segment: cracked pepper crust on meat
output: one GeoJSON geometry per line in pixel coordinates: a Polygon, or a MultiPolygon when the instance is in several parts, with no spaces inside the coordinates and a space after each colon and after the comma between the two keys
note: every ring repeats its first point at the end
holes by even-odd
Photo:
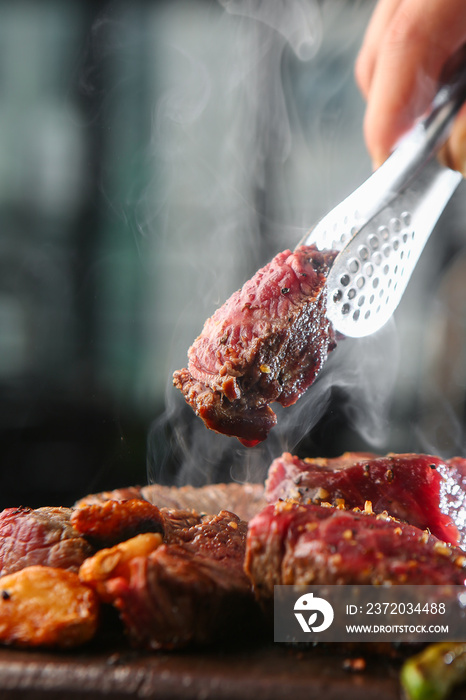
{"type": "Polygon", "coordinates": [[[205,322],[203,330],[188,351],[189,367],[174,372],[174,386],[181,390],[187,402],[210,430],[238,437],[242,443],[251,446],[265,439],[276,422],[276,416],[268,404],[276,401],[286,407],[294,403],[314,381],[335,344],[334,334],[326,314],[326,300],[325,279],[337,253],[332,251],[319,252],[315,246],[301,246],[293,252],[288,250],[279,254],[256,274],[205,322]]]}

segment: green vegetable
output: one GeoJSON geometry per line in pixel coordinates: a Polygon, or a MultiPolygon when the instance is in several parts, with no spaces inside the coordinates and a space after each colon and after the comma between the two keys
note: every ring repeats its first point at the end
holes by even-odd
{"type": "Polygon", "coordinates": [[[401,671],[401,682],[409,700],[446,700],[454,686],[466,681],[466,642],[443,642],[430,645],[418,654],[405,661],[401,671]]]}

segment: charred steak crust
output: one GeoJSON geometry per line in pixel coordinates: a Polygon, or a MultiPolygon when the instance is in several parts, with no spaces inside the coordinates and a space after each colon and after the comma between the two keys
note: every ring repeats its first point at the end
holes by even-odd
{"type": "Polygon", "coordinates": [[[319,252],[315,246],[301,246],[293,252],[287,250],[279,254],[255,275],[206,321],[202,332],[188,351],[189,366],[174,373],[174,386],[181,390],[186,400],[208,427],[218,432],[238,437],[244,444],[251,445],[264,440],[276,421],[276,417],[268,404],[276,401],[286,407],[294,403],[313,382],[335,344],[334,334],[326,314],[326,298],[325,281],[330,267],[336,255],[334,251],[319,252]]]}
{"type": "Polygon", "coordinates": [[[424,454],[390,454],[383,456],[366,453],[346,453],[340,457],[328,459],[301,459],[288,453],[284,453],[271,463],[266,481],[265,496],[268,502],[273,503],[281,499],[316,504],[327,502],[333,505],[342,505],[347,509],[364,508],[365,501],[369,500],[375,513],[386,511],[390,515],[422,529],[427,529],[438,538],[453,545],[464,545],[466,541],[466,524],[464,520],[464,506],[466,499],[466,492],[464,480],[466,460],[445,461],[438,457],[424,454]]]}
{"type": "Polygon", "coordinates": [[[164,520],[159,508],[142,499],[132,499],[121,501],[108,500],[103,503],[86,505],[74,510],[71,516],[71,522],[77,531],[97,548],[108,547],[145,532],[163,533],[164,529],[164,520]]]}
{"type": "Polygon", "coordinates": [[[350,584],[445,584],[464,585],[466,577],[466,557],[459,548],[450,546],[426,532],[385,515],[369,514],[316,505],[304,505],[288,502],[281,502],[267,507],[250,522],[247,541],[245,569],[253,584],[258,599],[266,603],[273,597],[273,585],[350,584]]]}

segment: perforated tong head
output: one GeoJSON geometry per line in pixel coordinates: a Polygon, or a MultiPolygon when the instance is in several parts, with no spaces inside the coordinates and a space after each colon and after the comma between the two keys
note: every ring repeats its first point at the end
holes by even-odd
{"type": "Polygon", "coordinates": [[[462,179],[461,174],[440,164],[435,155],[446,139],[455,116],[466,99],[466,74],[464,70],[460,77],[440,89],[433,101],[428,115],[414,126],[402,139],[386,162],[357,189],[330,212],[301,240],[300,245],[316,244],[319,249],[332,249],[340,251],[333,264],[327,280],[328,307],[327,314],[336,331],[351,337],[363,337],[377,331],[390,319],[398,305],[425,245],[440,216],[462,179]]]}

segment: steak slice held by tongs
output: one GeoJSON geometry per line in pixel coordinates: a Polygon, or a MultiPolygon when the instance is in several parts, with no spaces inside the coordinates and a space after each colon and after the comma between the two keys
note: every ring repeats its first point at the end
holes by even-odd
{"type": "Polygon", "coordinates": [[[326,315],[326,278],[336,253],[329,251],[319,251],[313,246],[300,246],[293,252],[287,250],[279,254],[256,274],[205,322],[202,332],[188,351],[189,366],[174,373],[174,385],[181,390],[187,402],[208,428],[227,435],[238,437],[243,444],[251,446],[265,439],[276,423],[276,416],[268,404],[277,402],[286,407],[294,403],[314,381],[335,344],[334,334],[326,315]]]}

